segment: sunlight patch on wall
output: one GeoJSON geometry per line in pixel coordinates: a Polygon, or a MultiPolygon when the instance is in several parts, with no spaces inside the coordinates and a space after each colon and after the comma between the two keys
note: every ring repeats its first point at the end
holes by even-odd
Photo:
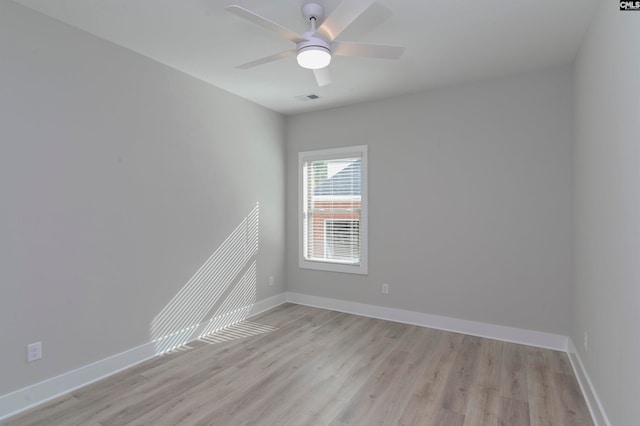
{"type": "Polygon", "coordinates": [[[254,261],[246,272],[222,303],[204,329],[199,337],[213,333],[229,325],[244,320],[248,315],[252,307],[256,300],[256,263],[254,261]]]}
{"type": "Polygon", "coordinates": [[[150,329],[151,338],[155,345],[157,354],[174,351],[196,338],[215,332],[245,319],[256,300],[257,288],[257,266],[255,258],[259,249],[259,203],[242,221],[153,320],[150,329]]]}

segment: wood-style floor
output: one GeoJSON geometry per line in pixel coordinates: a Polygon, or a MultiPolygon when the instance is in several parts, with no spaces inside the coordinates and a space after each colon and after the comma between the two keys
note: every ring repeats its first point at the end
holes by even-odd
{"type": "Polygon", "coordinates": [[[157,357],[133,368],[81,389],[0,424],[7,425],[343,425],[591,425],[592,421],[565,353],[290,304],[285,304],[173,353],[157,357]]]}

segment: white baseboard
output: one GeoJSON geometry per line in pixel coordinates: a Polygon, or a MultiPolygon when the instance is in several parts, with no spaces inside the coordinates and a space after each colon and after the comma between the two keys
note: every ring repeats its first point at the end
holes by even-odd
{"type": "Polygon", "coordinates": [[[421,326],[509,342],[522,344],[567,352],[568,338],[562,335],[497,325],[453,318],[405,310],[365,304],[291,292],[286,292],[286,298],[288,302],[375,318],[421,326]]]}
{"type": "MultiPolygon", "coordinates": [[[[157,351],[158,347],[155,342],[149,342],[142,345],[68,372],[7,394],[0,396],[0,421],[60,396],[126,369],[159,355],[157,351]]],[[[247,312],[246,319],[286,302],[285,294],[281,293],[243,308],[247,312]]],[[[237,322],[236,318],[231,315],[230,320],[237,322]]]]}
{"type": "Polygon", "coordinates": [[[62,395],[135,365],[155,356],[155,345],[151,342],[126,351],[35,384],[18,390],[0,397],[0,420],[14,415],[62,395]]]}
{"type": "Polygon", "coordinates": [[[592,418],[597,426],[611,426],[611,424],[587,372],[583,364],[573,340],[569,337],[568,350],[568,355],[574,372],[576,376],[583,395],[590,411],[592,418]]]}

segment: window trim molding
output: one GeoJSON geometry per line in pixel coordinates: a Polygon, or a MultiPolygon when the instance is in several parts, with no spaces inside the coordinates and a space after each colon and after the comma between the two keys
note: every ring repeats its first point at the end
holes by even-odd
{"type": "Polygon", "coordinates": [[[365,275],[368,275],[368,149],[368,145],[354,146],[299,152],[298,157],[298,200],[297,204],[298,224],[298,268],[365,275]],[[305,162],[311,160],[330,160],[344,158],[351,156],[361,156],[361,200],[360,227],[360,262],[356,265],[336,263],[329,261],[311,261],[304,258],[304,182],[303,167],[305,162]]]}

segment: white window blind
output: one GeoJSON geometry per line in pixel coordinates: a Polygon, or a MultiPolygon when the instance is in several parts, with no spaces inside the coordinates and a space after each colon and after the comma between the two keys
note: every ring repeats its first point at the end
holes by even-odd
{"type": "Polygon", "coordinates": [[[359,217],[352,219],[325,219],[324,240],[325,258],[333,260],[349,262],[357,264],[360,258],[359,227],[360,222],[359,217]]]}
{"type": "Polygon", "coordinates": [[[315,264],[315,269],[338,270],[344,272],[366,273],[366,246],[363,246],[363,235],[367,229],[363,227],[363,212],[366,207],[366,199],[362,190],[367,188],[363,183],[363,171],[366,158],[366,147],[355,147],[358,149],[340,155],[347,149],[321,151],[312,153],[301,153],[302,201],[301,211],[302,221],[301,262],[307,263],[306,268],[311,263],[315,264]],[[336,268],[327,265],[343,265],[336,268]]]}

